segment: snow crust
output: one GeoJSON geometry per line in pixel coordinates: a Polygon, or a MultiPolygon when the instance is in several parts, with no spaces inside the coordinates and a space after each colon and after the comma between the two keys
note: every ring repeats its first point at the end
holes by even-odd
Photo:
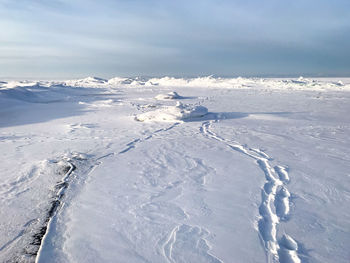
{"type": "Polygon", "coordinates": [[[62,81],[0,81],[0,230],[0,262],[116,262],[191,262],[310,262],[348,262],[350,237],[350,213],[348,208],[350,187],[350,98],[349,79],[274,79],[205,77],[201,78],[115,78],[108,80],[91,77],[85,79],[62,81]]]}

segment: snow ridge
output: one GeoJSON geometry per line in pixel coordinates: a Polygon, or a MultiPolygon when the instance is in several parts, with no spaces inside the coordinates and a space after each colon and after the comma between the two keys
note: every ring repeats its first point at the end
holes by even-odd
{"type": "MultiPolygon", "coordinates": [[[[284,79],[272,78],[224,78],[208,76],[207,77],[187,78],[162,77],[160,78],[142,78],[138,77],[132,78],[128,78],[116,77],[108,80],[96,77],[88,77],[83,79],[79,79],[62,81],[39,81],[35,82],[25,81],[16,81],[4,82],[0,81],[0,92],[10,89],[15,89],[19,87],[56,87],[54,86],[71,87],[103,88],[128,87],[132,88],[141,87],[177,87],[200,88],[229,89],[251,89],[286,90],[331,91],[329,90],[350,91],[350,80],[347,78],[340,80],[332,78],[328,79],[310,79],[301,77],[297,78],[284,79]]],[[[176,99],[176,94],[164,94],[156,98],[161,100],[176,99]]]]}
{"type": "Polygon", "coordinates": [[[42,248],[42,246],[45,241],[45,239],[50,229],[50,227],[53,218],[61,206],[62,204],[62,200],[64,196],[64,193],[68,186],[69,179],[72,173],[76,168],[74,164],[70,161],[68,159],[66,163],[67,165],[65,169],[66,169],[66,173],[62,179],[56,186],[57,191],[56,195],[51,203],[51,206],[47,213],[46,218],[45,224],[40,228],[40,231],[33,236],[37,245],[39,245],[36,255],[38,255],[36,258],[36,262],[38,262],[42,248]]]}
{"type": "Polygon", "coordinates": [[[61,209],[65,204],[67,200],[66,191],[76,183],[77,177],[80,176],[79,180],[84,179],[82,175],[87,174],[100,164],[100,163],[88,158],[87,154],[79,153],[70,153],[69,156],[65,156],[59,163],[62,163],[63,169],[64,174],[62,179],[55,185],[54,190],[54,194],[53,198],[50,203],[51,205],[48,210],[46,216],[44,224],[41,227],[33,236],[34,240],[32,244],[37,246],[34,251],[33,256],[35,256],[35,262],[47,262],[47,256],[46,254],[48,250],[46,247],[49,247],[53,241],[52,238],[52,234],[57,231],[56,226],[57,217],[61,209]]]}
{"type": "Polygon", "coordinates": [[[267,154],[260,150],[250,148],[237,142],[231,142],[217,135],[211,128],[213,121],[207,121],[202,124],[201,133],[209,138],[219,141],[225,144],[233,150],[241,153],[253,159],[264,173],[266,180],[262,188],[261,193],[262,195],[259,210],[258,231],[265,248],[267,256],[267,262],[275,263],[282,262],[300,263],[301,261],[297,254],[298,248],[297,242],[293,238],[285,234],[279,241],[277,238],[277,229],[280,222],[285,220],[290,211],[289,199],[291,195],[285,185],[289,182],[289,176],[286,168],[282,166],[275,166],[273,169],[270,163],[272,159],[267,154]]]}

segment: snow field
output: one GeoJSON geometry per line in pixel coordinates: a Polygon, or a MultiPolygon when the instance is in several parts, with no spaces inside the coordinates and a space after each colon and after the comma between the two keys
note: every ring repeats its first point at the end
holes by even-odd
{"type": "Polygon", "coordinates": [[[272,79],[225,79],[209,77],[193,79],[162,78],[158,79],[118,78],[107,80],[96,78],[68,81],[0,82],[0,149],[2,154],[0,196],[1,203],[0,230],[0,261],[43,262],[108,262],[117,260],[123,262],[347,262],[350,255],[346,246],[350,241],[350,224],[348,208],[350,185],[349,174],[350,156],[348,138],[350,133],[348,80],[272,79]]]}

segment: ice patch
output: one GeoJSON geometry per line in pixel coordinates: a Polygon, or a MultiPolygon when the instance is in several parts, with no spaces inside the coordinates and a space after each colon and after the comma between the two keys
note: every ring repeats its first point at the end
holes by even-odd
{"type": "Polygon", "coordinates": [[[202,106],[185,105],[180,102],[177,102],[176,106],[171,106],[165,107],[152,111],[140,114],[135,117],[135,120],[145,122],[178,122],[184,120],[189,120],[195,118],[201,117],[207,114],[208,110],[206,107],[202,106]]]}

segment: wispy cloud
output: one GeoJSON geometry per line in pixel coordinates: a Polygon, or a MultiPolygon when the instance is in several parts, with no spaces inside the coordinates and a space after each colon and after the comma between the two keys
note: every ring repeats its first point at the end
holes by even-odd
{"type": "Polygon", "coordinates": [[[187,1],[153,0],[146,1],[136,0],[121,1],[103,0],[99,1],[85,0],[54,0],[50,1],[38,0],[0,0],[0,28],[2,32],[0,36],[0,72],[1,76],[35,74],[54,75],[58,72],[65,72],[67,76],[94,74],[108,77],[114,75],[161,75],[165,74],[182,75],[211,74],[236,75],[287,74],[291,73],[332,74],[350,74],[349,56],[350,36],[350,1],[337,0],[333,1],[317,0],[304,1],[300,0],[289,2],[273,0],[268,1],[216,0],[187,1]],[[35,65],[35,72],[30,68],[31,64],[35,65]]]}

